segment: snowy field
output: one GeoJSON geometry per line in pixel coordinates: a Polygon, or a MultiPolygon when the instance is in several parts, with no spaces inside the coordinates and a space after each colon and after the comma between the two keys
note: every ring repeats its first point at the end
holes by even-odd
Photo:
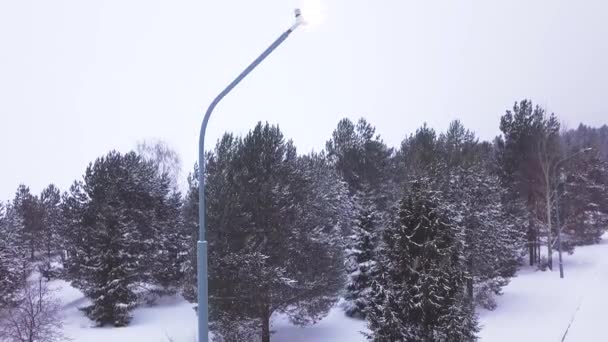
{"type": "MultiPolygon", "coordinates": [[[[554,272],[540,272],[530,268],[523,268],[504,290],[504,295],[498,298],[498,308],[494,311],[480,310],[480,321],[482,328],[480,334],[482,342],[539,341],[560,342],[568,326],[572,323],[564,341],[573,342],[602,341],[604,308],[608,306],[608,234],[600,244],[576,249],[575,254],[565,256],[565,279],[560,280],[556,266],[554,272]]],[[[153,341],[194,342],[196,321],[192,305],[177,297],[164,298],[157,305],[136,309],[131,325],[125,328],[93,328],[92,323],[77,309],[88,303],[81,293],[62,281],[53,281],[52,286],[58,289],[58,295],[62,301],[66,335],[76,342],[98,342],[105,341],[120,342],[153,341]]],[[[272,342],[361,342],[366,341],[360,332],[365,330],[365,322],[346,318],[340,308],[334,308],[326,318],[315,326],[304,328],[294,327],[280,317],[276,318],[273,327],[275,333],[272,337],[272,342]]]]}
{"type": "MultiPolygon", "coordinates": [[[[566,342],[579,342],[606,341],[604,324],[605,318],[603,312],[608,305],[608,235],[604,235],[602,242],[598,245],[576,248],[574,255],[565,255],[564,261],[565,279],[559,279],[557,264],[552,272],[540,272],[530,268],[523,268],[504,290],[504,295],[497,299],[498,308],[494,311],[480,311],[481,342],[543,341],[552,342],[560,342],[571,321],[572,323],[564,340],[566,342]]],[[[557,254],[553,261],[557,262],[557,254]]]]}

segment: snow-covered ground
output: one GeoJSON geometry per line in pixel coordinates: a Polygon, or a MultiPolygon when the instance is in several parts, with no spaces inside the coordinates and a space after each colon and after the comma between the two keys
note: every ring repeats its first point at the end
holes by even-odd
{"type": "Polygon", "coordinates": [[[79,290],[75,289],[63,281],[58,280],[50,282],[52,287],[58,290],[57,294],[63,304],[64,327],[65,335],[75,342],[137,342],[141,341],[162,342],[196,342],[196,316],[191,304],[179,297],[170,297],[162,298],[156,305],[138,308],[134,312],[133,319],[129,327],[119,328],[108,327],[100,328],[94,327],[94,323],[87,318],[78,308],[88,305],[88,301],[79,290]]]}
{"type": "Polygon", "coordinates": [[[366,322],[346,317],[343,310],[339,307],[335,307],[324,320],[313,326],[307,327],[293,327],[287,320],[280,317],[276,320],[273,328],[276,332],[271,339],[274,342],[362,342],[367,341],[361,332],[366,330],[366,322]]]}
{"type": "MultiPolygon", "coordinates": [[[[541,272],[531,268],[523,268],[504,290],[504,295],[497,299],[498,306],[495,311],[480,311],[480,321],[482,328],[480,334],[482,342],[542,341],[553,342],[560,342],[571,322],[572,322],[564,341],[577,342],[606,341],[603,313],[608,304],[608,235],[604,235],[602,242],[598,245],[576,248],[574,255],[565,255],[564,262],[565,278],[560,280],[557,264],[552,271],[541,272]]],[[[557,256],[553,262],[557,262],[557,256]]]]}
{"type": "MultiPolygon", "coordinates": [[[[541,272],[531,268],[523,268],[504,290],[504,295],[498,298],[498,308],[494,311],[481,310],[479,314],[482,327],[480,334],[482,342],[542,341],[560,342],[568,326],[572,323],[564,341],[571,342],[601,341],[605,339],[603,322],[605,309],[608,305],[608,234],[600,245],[577,248],[574,255],[564,257],[565,279],[560,279],[556,266],[554,271],[541,272]]],[[[155,305],[135,309],[133,322],[126,328],[95,328],[78,308],[86,305],[87,301],[80,292],[62,281],[52,281],[51,286],[58,289],[57,294],[63,304],[63,313],[65,317],[65,334],[75,342],[99,342],[103,341],[122,342],[152,341],[165,342],[195,342],[196,318],[191,304],[178,297],[164,298],[155,305]]],[[[291,326],[286,319],[279,317],[274,320],[272,341],[277,342],[362,342],[366,340],[360,332],[365,330],[365,322],[346,318],[340,308],[335,307],[326,318],[314,326],[303,328],[291,326]]]]}
{"type": "MultiPolygon", "coordinates": [[[[79,290],[75,289],[64,281],[56,280],[50,282],[50,287],[56,290],[55,294],[62,302],[65,336],[76,342],[137,342],[141,341],[178,342],[196,342],[196,318],[192,303],[188,303],[179,296],[163,298],[154,305],[142,307],[135,310],[131,324],[127,327],[121,328],[106,327],[98,328],[77,308],[86,306],[90,303],[79,290]]],[[[345,317],[341,308],[335,307],[326,318],[314,326],[304,328],[292,326],[284,317],[278,317],[274,320],[272,329],[276,332],[272,337],[272,342],[356,342],[365,340],[360,332],[365,330],[365,322],[345,317]]]]}

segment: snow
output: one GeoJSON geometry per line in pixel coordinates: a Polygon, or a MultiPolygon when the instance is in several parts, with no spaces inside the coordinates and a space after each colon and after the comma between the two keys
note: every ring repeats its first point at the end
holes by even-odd
{"type": "Polygon", "coordinates": [[[482,328],[480,334],[481,342],[544,341],[560,342],[572,321],[564,342],[582,342],[602,340],[605,333],[603,322],[603,309],[608,306],[608,293],[605,288],[608,283],[608,233],[600,244],[576,248],[574,255],[564,255],[564,279],[560,279],[557,262],[557,255],[554,256],[554,271],[541,272],[529,267],[523,268],[504,290],[504,295],[497,298],[498,308],[494,311],[480,310],[480,321],[482,328]]]}
{"type": "Polygon", "coordinates": [[[76,342],[104,342],[108,341],[119,342],[155,341],[162,342],[196,342],[196,317],[192,305],[178,296],[161,298],[155,305],[142,307],[135,309],[133,315],[133,319],[128,327],[120,328],[107,327],[99,328],[81,312],[78,308],[86,306],[90,303],[79,290],[75,289],[64,281],[56,280],[50,282],[50,286],[57,290],[56,296],[62,301],[62,313],[64,317],[64,331],[67,337],[76,342]]]}
{"type": "Polygon", "coordinates": [[[366,330],[366,322],[361,320],[353,319],[346,317],[342,308],[338,305],[330,311],[327,317],[315,325],[306,327],[296,327],[290,324],[286,318],[282,317],[277,318],[273,327],[276,332],[271,338],[271,342],[362,342],[367,341],[361,332],[366,330]]]}
{"type": "MultiPolygon", "coordinates": [[[[608,304],[608,293],[605,288],[608,283],[608,235],[605,235],[601,244],[577,248],[574,255],[564,255],[565,280],[559,278],[556,254],[554,271],[541,272],[529,267],[522,268],[497,299],[498,308],[492,312],[480,308],[479,314],[482,327],[480,334],[482,342],[540,341],[559,342],[571,323],[565,342],[576,342],[599,341],[604,334],[603,314],[608,304]]],[[[162,298],[157,304],[136,309],[133,314],[133,320],[128,327],[120,328],[105,327],[99,329],[77,309],[90,303],[82,293],[63,281],[55,280],[50,283],[63,303],[62,312],[65,318],[64,328],[66,335],[76,342],[84,341],[97,342],[105,341],[122,342],[150,341],[169,342],[194,342],[196,338],[196,318],[192,305],[178,296],[162,298]]],[[[304,328],[292,326],[285,317],[275,317],[272,328],[274,332],[272,342],[362,342],[367,341],[361,333],[367,329],[364,321],[347,318],[338,305],[318,324],[304,328]]]]}
{"type": "MultiPolygon", "coordinates": [[[[151,341],[168,342],[196,342],[196,317],[192,304],[177,296],[163,298],[154,305],[137,308],[133,314],[133,319],[129,326],[121,328],[106,327],[100,328],[87,318],[78,308],[86,306],[91,303],[80,291],[70,286],[67,282],[60,280],[54,280],[49,283],[50,287],[56,290],[55,294],[62,302],[62,314],[64,318],[64,333],[74,342],[104,342],[108,341],[119,342],[151,341]]],[[[325,319],[313,326],[303,328],[291,325],[285,317],[277,317],[273,322],[273,342],[351,342],[366,341],[360,331],[366,330],[366,325],[364,321],[346,318],[341,307],[336,306],[325,319]]]]}

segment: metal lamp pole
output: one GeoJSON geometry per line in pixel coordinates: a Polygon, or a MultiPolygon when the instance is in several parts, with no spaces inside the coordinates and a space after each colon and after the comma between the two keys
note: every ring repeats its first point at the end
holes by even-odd
{"type": "MultiPolygon", "coordinates": [[[[564,278],[563,264],[562,257],[562,252],[561,229],[560,224],[559,201],[559,192],[558,185],[555,190],[556,208],[556,214],[557,236],[558,252],[559,264],[560,278],[564,278]]],[[[592,150],[592,148],[585,148],[580,151],[573,154],[559,161],[555,165],[555,173],[559,172],[559,168],[563,162],[567,161],[576,156],[580,154],[588,152],[592,150]]],[[[559,179],[558,182],[559,185],[559,179]]]]}
{"type": "Polygon", "coordinates": [[[295,23],[278,38],[214,99],[206,111],[201,127],[199,141],[199,170],[198,174],[199,190],[199,239],[197,243],[197,256],[198,272],[197,276],[198,282],[198,342],[208,342],[208,261],[207,242],[205,238],[205,183],[204,174],[205,170],[204,149],[205,133],[210,116],[217,104],[254,69],[280,45],[284,42],[295,29],[304,23],[300,9],[295,9],[295,23]]]}

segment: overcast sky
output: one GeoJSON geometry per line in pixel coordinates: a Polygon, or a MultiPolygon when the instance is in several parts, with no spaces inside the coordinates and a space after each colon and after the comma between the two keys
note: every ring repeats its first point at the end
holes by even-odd
{"type": "MultiPolygon", "coordinates": [[[[321,149],[341,117],[367,117],[388,144],[395,146],[424,122],[441,131],[456,117],[486,140],[498,135],[499,116],[517,100],[528,98],[556,113],[565,124],[574,128],[580,121],[595,126],[608,122],[608,3],[604,0],[516,0],[488,1],[320,0],[324,19],[313,27],[298,31],[218,106],[209,124],[207,148],[211,148],[225,130],[243,134],[259,120],[278,123],[286,136],[293,139],[301,152],[321,149]]],[[[52,181],[65,190],[75,179],[79,179],[90,161],[112,149],[128,152],[140,139],[163,138],[182,155],[187,173],[196,159],[199,127],[203,111],[218,92],[271,42],[291,24],[293,8],[302,4],[302,0],[216,1],[184,0],[0,0],[0,200],[12,197],[18,183],[25,183],[37,192],[52,181]]]]}

